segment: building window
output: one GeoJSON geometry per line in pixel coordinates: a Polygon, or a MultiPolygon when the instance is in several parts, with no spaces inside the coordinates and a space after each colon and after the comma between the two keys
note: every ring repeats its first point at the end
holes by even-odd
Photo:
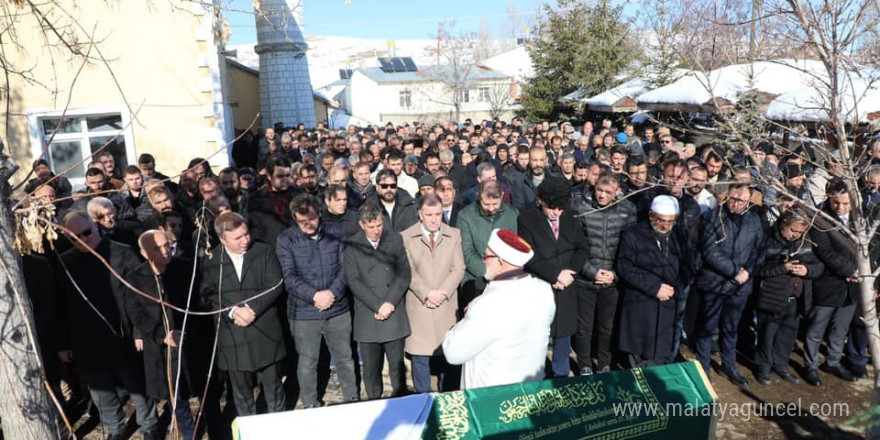
{"type": "Polygon", "coordinates": [[[460,98],[459,102],[463,103],[467,103],[470,102],[470,90],[468,89],[463,89],[461,90],[460,91],[460,98]]]}
{"type": "Polygon", "coordinates": [[[410,90],[401,90],[399,93],[399,103],[401,108],[409,109],[412,104],[411,100],[412,94],[410,90]]]}
{"type": "Polygon", "coordinates": [[[479,98],[479,102],[487,102],[491,100],[490,95],[490,88],[488,87],[479,87],[478,91],[479,95],[478,100],[479,98]]]}
{"type": "Polygon", "coordinates": [[[89,156],[109,142],[104,150],[113,153],[116,168],[122,169],[132,163],[133,150],[131,130],[127,125],[127,118],[123,118],[123,113],[118,111],[100,111],[90,112],[86,109],[79,110],[72,115],[70,111],[62,120],[60,112],[52,112],[29,114],[29,125],[34,157],[38,157],[51,138],[51,145],[48,149],[47,159],[54,173],[62,173],[72,167],[65,175],[75,184],[84,182],[85,170],[93,158],[89,156]],[[53,139],[52,134],[55,130],[57,125],[59,127],[53,139]],[[84,161],[81,165],[75,166],[79,161],[84,161]]]}

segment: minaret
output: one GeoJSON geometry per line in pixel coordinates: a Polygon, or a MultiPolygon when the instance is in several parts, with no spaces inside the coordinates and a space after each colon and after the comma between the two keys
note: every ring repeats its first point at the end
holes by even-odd
{"type": "Polygon", "coordinates": [[[277,122],[283,122],[287,127],[303,123],[310,128],[316,125],[313,96],[306,54],[307,46],[299,26],[303,19],[303,0],[259,0],[260,9],[256,11],[257,44],[255,50],[260,59],[260,84],[261,118],[263,128],[270,127],[277,122]]]}

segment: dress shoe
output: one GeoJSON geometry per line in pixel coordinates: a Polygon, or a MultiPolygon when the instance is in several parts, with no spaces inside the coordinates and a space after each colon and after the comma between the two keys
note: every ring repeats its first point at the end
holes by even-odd
{"type": "Polygon", "coordinates": [[[597,373],[598,374],[607,373],[610,371],[610,367],[606,365],[598,370],[597,373]]]}
{"type": "Polygon", "coordinates": [[[817,372],[817,370],[813,369],[809,369],[804,372],[803,377],[806,382],[811,385],[816,386],[821,386],[821,381],[817,372]]]}
{"type": "Polygon", "coordinates": [[[868,375],[867,369],[865,365],[860,365],[850,364],[846,367],[856,379],[866,378],[868,375]]]}
{"type": "Polygon", "coordinates": [[[795,385],[800,384],[800,380],[793,374],[789,370],[785,369],[786,370],[776,370],[774,371],[779,377],[788,382],[795,385]]]}
{"type": "Polygon", "coordinates": [[[826,364],[821,368],[825,371],[836,376],[842,380],[847,381],[853,381],[857,380],[850,371],[841,365],[830,366],[826,364]]]}
{"type": "Polygon", "coordinates": [[[580,376],[588,376],[593,375],[593,372],[591,368],[589,367],[584,367],[580,369],[580,376]]]}
{"type": "Polygon", "coordinates": [[[759,367],[755,373],[756,380],[763,385],[769,385],[772,383],[771,378],[771,373],[769,368],[765,368],[759,367]]]}
{"type": "Polygon", "coordinates": [[[739,387],[748,388],[748,381],[740,374],[736,368],[732,368],[726,369],[723,368],[718,370],[719,376],[727,379],[735,385],[739,387]]]}

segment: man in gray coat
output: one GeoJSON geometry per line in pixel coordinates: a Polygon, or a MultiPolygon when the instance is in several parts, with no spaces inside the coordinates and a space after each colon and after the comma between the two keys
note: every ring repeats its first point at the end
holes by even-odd
{"type": "Polygon", "coordinates": [[[388,358],[392,396],[400,396],[406,392],[404,357],[405,338],[410,335],[410,328],[405,306],[404,299],[411,280],[411,271],[400,233],[384,230],[382,209],[370,202],[359,208],[359,224],[362,230],[351,238],[345,249],[345,277],[353,295],[354,311],[353,332],[354,340],[359,342],[363,361],[363,376],[368,399],[380,398],[383,390],[382,373],[384,357],[388,358]]]}

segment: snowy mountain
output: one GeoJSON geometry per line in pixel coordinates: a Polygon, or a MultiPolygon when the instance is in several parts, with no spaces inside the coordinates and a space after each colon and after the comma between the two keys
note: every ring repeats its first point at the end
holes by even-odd
{"type": "MultiPolygon", "coordinates": [[[[313,89],[318,89],[339,79],[339,70],[348,68],[353,69],[364,67],[378,67],[377,58],[389,56],[389,41],[380,39],[368,39],[332,36],[306,36],[306,42],[309,47],[307,53],[310,77],[313,89]]],[[[431,48],[436,47],[436,40],[428,39],[399,39],[394,41],[395,55],[401,57],[412,57],[417,65],[436,64],[436,59],[429,54],[431,48]]],[[[249,67],[259,70],[259,59],[252,45],[229,45],[226,50],[237,50],[236,60],[249,67]]]]}

